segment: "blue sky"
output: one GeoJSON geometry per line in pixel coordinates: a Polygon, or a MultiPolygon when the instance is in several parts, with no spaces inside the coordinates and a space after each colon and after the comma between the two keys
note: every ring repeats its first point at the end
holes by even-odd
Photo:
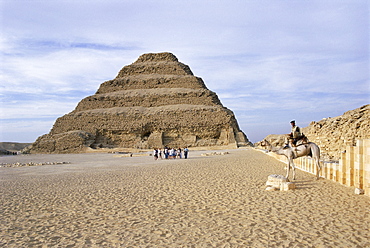
{"type": "Polygon", "coordinates": [[[307,126],[310,122],[340,115],[347,111],[370,103],[369,60],[369,2],[365,0],[261,0],[181,1],[161,0],[157,1],[131,0],[61,0],[57,1],[41,0],[0,0],[0,64],[0,141],[34,142],[38,136],[48,133],[57,118],[72,111],[80,100],[95,93],[101,83],[114,78],[122,67],[132,63],[142,54],[152,52],[173,52],[181,62],[189,65],[195,75],[202,78],[210,90],[216,92],[223,104],[234,112],[241,128],[252,142],[259,141],[269,134],[281,134],[290,132],[290,120],[295,119],[300,127],[307,126]]]}

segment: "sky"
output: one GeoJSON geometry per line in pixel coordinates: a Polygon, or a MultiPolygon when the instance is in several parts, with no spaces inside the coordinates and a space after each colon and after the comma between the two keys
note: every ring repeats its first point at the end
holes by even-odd
{"type": "Polygon", "coordinates": [[[95,93],[101,83],[115,78],[121,68],[132,63],[143,53],[171,52],[183,63],[189,65],[194,75],[202,78],[208,88],[218,95],[223,105],[233,111],[241,129],[253,143],[261,140],[269,134],[282,134],[290,132],[290,121],[294,119],[299,127],[308,126],[310,122],[341,115],[345,112],[370,103],[369,46],[370,3],[366,0],[198,0],[177,1],[169,0],[23,0],[0,0],[0,142],[33,142],[40,136],[49,132],[57,118],[73,111],[79,101],[95,93]]]}

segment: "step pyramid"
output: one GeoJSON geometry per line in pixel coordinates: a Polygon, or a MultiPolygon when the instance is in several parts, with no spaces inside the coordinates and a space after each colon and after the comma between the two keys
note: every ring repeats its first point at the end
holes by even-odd
{"type": "Polygon", "coordinates": [[[244,133],[240,129],[232,111],[223,106],[216,94],[208,89],[201,78],[194,76],[189,67],[181,62],[171,53],[150,53],[141,55],[135,62],[122,68],[115,79],[102,83],[96,93],[81,100],[73,111],[57,119],[50,133],[39,137],[33,144],[31,149],[31,153],[70,153],[83,152],[88,149],[111,148],[136,148],[143,149],[169,147],[183,147],[224,146],[230,148],[235,148],[239,146],[247,146],[251,144],[244,133]]]}

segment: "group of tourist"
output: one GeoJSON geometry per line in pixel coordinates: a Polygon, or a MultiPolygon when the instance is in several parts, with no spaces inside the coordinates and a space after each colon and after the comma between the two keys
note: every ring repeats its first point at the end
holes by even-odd
{"type": "Polygon", "coordinates": [[[185,149],[177,148],[179,149],[165,147],[163,150],[159,148],[154,148],[153,152],[153,156],[155,160],[160,159],[174,159],[179,158],[179,159],[183,158],[187,160],[189,151],[187,147],[183,148],[185,149]]]}

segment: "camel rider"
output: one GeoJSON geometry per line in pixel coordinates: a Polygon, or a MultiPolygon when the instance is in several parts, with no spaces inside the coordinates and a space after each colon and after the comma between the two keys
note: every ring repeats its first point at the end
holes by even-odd
{"type": "Polygon", "coordinates": [[[295,120],[292,120],[290,123],[292,127],[291,130],[291,134],[290,132],[289,136],[292,141],[293,146],[296,146],[297,141],[303,138],[304,136],[301,131],[299,127],[297,126],[296,125],[295,120]]]}

